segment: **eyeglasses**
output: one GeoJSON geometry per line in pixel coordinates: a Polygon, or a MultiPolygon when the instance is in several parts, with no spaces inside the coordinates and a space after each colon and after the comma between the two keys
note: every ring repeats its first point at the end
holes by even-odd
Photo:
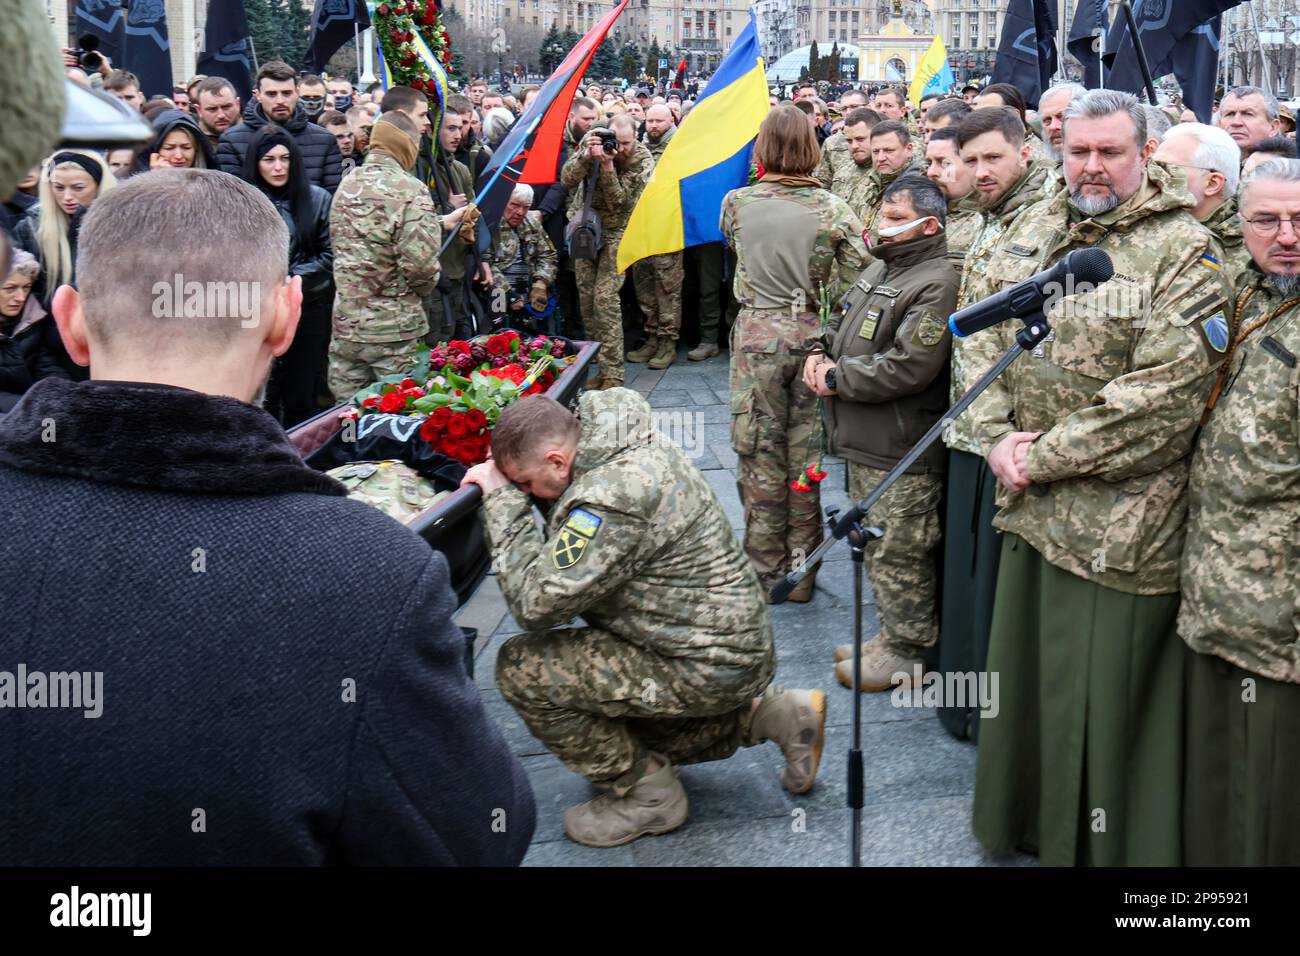
{"type": "Polygon", "coordinates": [[[1279,231],[1283,222],[1289,223],[1293,232],[1300,237],[1300,216],[1285,218],[1272,215],[1263,215],[1250,219],[1242,219],[1244,223],[1248,224],[1256,234],[1262,237],[1270,237],[1276,235],[1279,231]]]}

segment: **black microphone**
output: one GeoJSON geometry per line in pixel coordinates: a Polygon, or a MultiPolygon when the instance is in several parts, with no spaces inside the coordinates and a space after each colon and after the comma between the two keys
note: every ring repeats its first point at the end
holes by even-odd
{"type": "Polygon", "coordinates": [[[1114,274],[1112,261],[1107,253],[1096,248],[1071,251],[1053,266],[1013,286],[969,306],[952,315],[947,323],[955,336],[966,337],[1010,318],[1022,318],[1039,313],[1047,298],[1065,293],[1067,278],[1072,277],[1074,285],[1098,285],[1109,280],[1114,274]]]}

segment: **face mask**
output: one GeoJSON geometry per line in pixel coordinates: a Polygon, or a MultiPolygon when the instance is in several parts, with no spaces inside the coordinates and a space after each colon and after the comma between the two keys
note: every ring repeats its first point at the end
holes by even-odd
{"type": "Polygon", "coordinates": [[[879,229],[877,234],[882,238],[893,238],[906,232],[917,225],[935,217],[931,216],[926,216],[898,226],[879,229]]]}
{"type": "Polygon", "coordinates": [[[345,112],[352,107],[352,97],[350,94],[346,95],[335,94],[335,109],[341,112],[345,112]]]}
{"type": "Polygon", "coordinates": [[[323,111],[324,101],[324,97],[305,96],[301,96],[300,101],[305,112],[310,116],[314,116],[319,114],[323,111]]]}

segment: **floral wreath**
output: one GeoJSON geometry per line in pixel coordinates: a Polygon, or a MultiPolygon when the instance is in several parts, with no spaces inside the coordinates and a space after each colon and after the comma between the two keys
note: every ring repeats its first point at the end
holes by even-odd
{"type": "Polygon", "coordinates": [[[417,33],[445,68],[452,62],[451,40],[442,22],[438,0],[402,0],[380,4],[376,10],[373,24],[393,85],[405,85],[440,99],[442,94],[427,63],[420,57],[416,44],[417,33]]]}

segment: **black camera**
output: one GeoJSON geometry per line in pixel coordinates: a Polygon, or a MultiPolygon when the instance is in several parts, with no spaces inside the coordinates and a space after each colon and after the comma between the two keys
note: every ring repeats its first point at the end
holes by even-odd
{"type": "Polygon", "coordinates": [[[615,155],[619,149],[619,145],[615,131],[602,127],[597,127],[593,131],[600,140],[603,151],[610,156],[615,155]]]}
{"type": "Polygon", "coordinates": [[[89,73],[97,72],[103,63],[103,58],[97,51],[100,42],[98,37],[93,34],[86,34],[78,37],[79,47],[73,51],[80,67],[89,73]]]}

